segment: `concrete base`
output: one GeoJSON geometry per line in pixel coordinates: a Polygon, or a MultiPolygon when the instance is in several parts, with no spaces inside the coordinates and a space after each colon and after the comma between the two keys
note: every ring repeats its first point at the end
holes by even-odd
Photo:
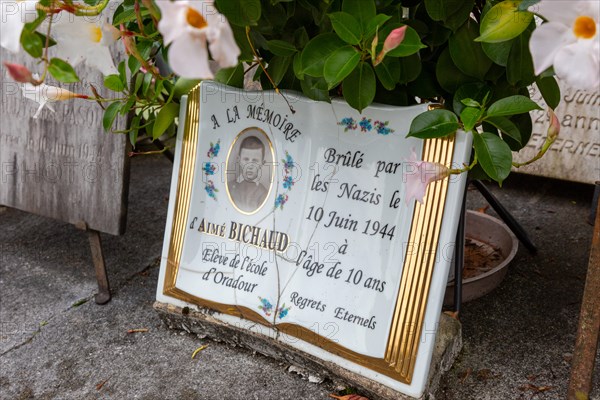
{"type": "MultiPolygon", "coordinates": [[[[190,310],[159,302],[155,302],[154,307],[163,321],[172,329],[183,330],[200,335],[205,335],[214,340],[236,346],[245,347],[269,357],[289,363],[300,371],[309,371],[315,381],[327,378],[345,385],[355,387],[364,395],[368,396],[372,400],[409,400],[415,398],[404,395],[381,384],[349,371],[338,365],[324,361],[304,352],[280,342],[275,342],[267,336],[241,329],[235,326],[227,324],[212,317],[214,312],[208,309],[190,310]]],[[[428,382],[428,386],[422,399],[435,399],[435,393],[439,386],[442,375],[451,368],[462,347],[462,330],[460,322],[442,313],[440,320],[438,334],[436,340],[428,382]]]]}

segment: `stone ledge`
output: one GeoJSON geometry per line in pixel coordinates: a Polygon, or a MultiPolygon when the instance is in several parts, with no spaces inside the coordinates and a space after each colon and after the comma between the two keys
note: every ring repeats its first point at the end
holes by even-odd
{"type": "MultiPolygon", "coordinates": [[[[155,302],[154,307],[163,321],[172,329],[184,330],[188,332],[207,336],[214,340],[225,343],[250,349],[271,358],[286,362],[297,367],[310,371],[320,376],[329,378],[357,388],[361,393],[367,396],[372,400],[414,400],[414,398],[402,394],[388,387],[359,375],[333,363],[319,359],[314,356],[280,342],[276,342],[265,335],[255,332],[251,332],[223,322],[212,317],[214,311],[206,309],[184,311],[182,308],[159,302],[155,302]]],[[[428,381],[428,385],[421,399],[434,399],[442,375],[451,368],[462,347],[462,330],[460,322],[442,313],[440,320],[428,381]]]]}

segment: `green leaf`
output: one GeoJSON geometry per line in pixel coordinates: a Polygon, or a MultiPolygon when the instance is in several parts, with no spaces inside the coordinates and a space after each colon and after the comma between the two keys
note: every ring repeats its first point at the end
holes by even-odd
{"type": "Polygon", "coordinates": [[[141,118],[141,115],[137,115],[133,117],[130,127],[129,137],[131,145],[135,147],[137,140],[139,131],[139,127],[141,118]]]}
{"type": "Polygon", "coordinates": [[[137,73],[136,76],[134,85],[134,89],[133,93],[136,94],[141,87],[144,78],[144,74],[140,73],[137,73]]]}
{"type": "Polygon", "coordinates": [[[374,0],[343,0],[342,5],[342,11],[347,13],[351,15],[356,18],[359,22],[361,26],[363,31],[366,31],[367,26],[369,22],[376,16],[376,8],[374,0]]]}
{"type": "MultiPolygon", "coordinates": [[[[274,56],[269,62],[267,70],[273,81],[275,85],[278,85],[281,81],[290,65],[292,58],[290,57],[286,57],[274,56]]],[[[243,78],[243,70],[242,72],[242,80],[243,78]]],[[[241,86],[243,88],[243,81],[241,86]]]]}
{"type": "Polygon", "coordinates": [[[520,35],[529,25],[533,19],[533,14],[527,11],[518,11],[519,1],[502,1],[491,8],[485,15],[482,20],[480,30],[481,36],[475,39],[476,41],[494,43],[503,42],[514,38],[520,35]]]}
{"type": "Polygon", "coordinates": [[[537,77],[536,80],[536,84],[542,95],[546,103],[550,108],[555,109],[560,102],[561,94],[560,89],[554,77],[537,77]]]}
{"type": "Polygon", "coordinates": [[[474,82],[463,85],[458,88],[454,94],[453,101],[453,109],[456,114],[459,115],[465,107],[463,100],[470,100],[474,101],[478,104],[476,106],[474,102],[472,106],[477,107],[483,104],[486,97],[491,91],[490,87],[483,83],[478,82],[474,82]]]}
{"type": "Polygon", "coordinates": [[[337,49],[345,45],[345,43],[334,33],[326,33],[317,36],[310,40],[304,49],[301,54],[302,66],[302,73],[314,77],[322,77],[324,64],[328,57],[337,49]]]}
{"type": "Polygon", "coordinates": [[[33,57],[38,58],[42,56],[43,52],[44,44],[42,40],[38,35],[33,32],[24,29],[21,34],[20,42],[25,51],[33,57]]]}
{"type": "Polygon", "coordinates": [[[104,78],[104,86],[109,89],[116,92],[121,92],[125,90],[125,87],[120,78],[118,74],[111,74],[113,75],[109,75],[104,78]]]}
{"type": "Polygon", "coordinates": [[[385,57],[383,61],[375,67],[375,72],[379,80],[385,89],[389,90],[393,90],[398,82],[400,77],[401,72],[401,68],[400,61],[396,58],[389,58],[385,57]]]}
{"type": "MultiPolygon", "coordinates": [[[[230,86],[241,88],[243,88],[244,82],[244,70],[243,65],[240,63],[234,67],[220,69],[215,75],[215,80],[230,86]]],[[[188,88],[186,93],[194,87],[195,87],[199,80],[188,80],[187,85],[188,88]]],[[[178,89],[177,85],[181,80],[180,78],[176,85],[176,90],[178,89]]],[[[185,80],[182,85],[186,83],[185,80]]]]}
{"type": "Polygon", "coordinates": [[[294,75],[300,80],[304,79],[304,74],[302,68],[302,64],[301,53],[297,53],[294,57],[292,64],[293,68],[294,75]]]}
{"type": "Polygon", "coordinates": [[[124,87],[126,87],[127,86],[127,82],[126,69],[125,61],[121,61],[118,66],[119,77],[124,87]]]}
{"type": "Polygon", "coordinates": [[[314,100],[330,102],[330,98],[328,92],[328,86],[326,81],[322,78],[318,78],[312,77],[307,75],[301,82],[301,88],[303,93],[308,97],[314,100]]]}
{"type": "Polygon", "coordinates": [[[392,17],[384,14],[379,14],[374,17],[368,22],[365,30],[363,35],[365,38],[370,40],[373,35],[392,17]]]}
{"type": "Polygon", "coordinates": [[[482,42],[482,48],[485,54],[495,63],[501,66],[507,66],[508,59],[514,40],[510,40],[504,42],[496,43],[492,43],[482,42]]]}
{"type": "Polygon", "coordinates": [[[400,77],[398,82],[401,84],[406,84],[415,80],[416,80],[421,73],[422,69],[422,65],[421,60],[418,53],[417,53],[410,56],[398,58],[400,65],[400,77]]]}
{"type": "Polygon", "coordinates": [[[428,13],[432,20],[437,21],[444,21],[450,17],[465,1],[463,0],[425,0],[425,7],[428,13]]]}
{"type": "Polygon", "coordinates": [[[343,82],[343,92],[344,98],[348,103],[352,107],[360,112],[369,105],[371,104],[375,96],[376,90],[376,81],[374,72],[370,64],[362,61],[343,82]]]}
{"type": "Polygon", "coordinates": [[[507,135],[516,141],[521,145],[521,135],[518,127],[511,121],[505,117],[486,117],[485,122],[489,123],[501,131],[503,135],[507,135]]]}
{"type": "Polygon", "coordinates": [[[419,114],[412,122],[407,137],[414,137],[422,139],[444,137],[456,132],[460,126],[456,115],[450,111],[442,109],[435,109],[419,114]]]}
{"type": "MultiPolygon", "coordinates": [[[[406,28],[404,39],[400,45],[386,54],[386,57],[404,57],[412,55],[416,53],[421,49],[426,47],[421,41],[419,35],[416,30],[409,26],[406,28]]],[[[383,42],[392,30],[405,25],[404,24],[398,23],[396,24],[388,24],[380,33],[381,43],[380,47],[383,47],[383,42]]]]}
{"type": "Polygon", "coordinates": [[[533,110],[541,109],[535,102],[523,95],[514,95],[497,101],[490,106],[487,111],[487,117],[498,116],[509,116],[517,114],[527,113],[533,110]]]}
{"type": "Polygon", "coordinates": [[[269,51],[278,56],[292,56],[298,51],[294,45],[288,42],[281,40],[270,40],[266,42],[266,44],[269,51]]]}
{"type": "Polygon", "coordinates": [[[441,87],[449,93],[453,93],[460,87],[468,83],[475,81],[477,79],[466,75],[459,70],[451,59],[449,48],[447,46],[439,56],[436,66],[436,77],[441,87]]]}
{"type": "Polygon", "coordinates": [[[510,147],[498,136],[488,132],[473,135],[473,144],[479,163],[488,176],[501,184],[510,173],[512,165],[512,153],[510,147]]]}
{"type": "Polygon", "coordinates": [[[109,131],[111,128],[113,124],[119,110],[120,110],[121,104],[120,102],[113,102],[105,109],[103,117],[103,127],[105,131],[109,131]]]}
{"type": "Polygon", "coordinates": [[[529,48],[529,39],[532,33],[528,32],[525,32],[514,40],[513,44],[510,51],[507,63],[506,72],[507,79],[509,83],[515,86],[528,86],[534,83],[535,77],[532,57],[529,48]]]}
{"type": "Polygon", "coordinates": [[[345,12],[336,12],[328,15],[331,21],[334,30],[340,38],[348,44],[355,45],[359,44],[362,37],[362,29],[355,17],[345,12]]]}
{"type": "Polygon", "coordinates": [[[145,96],[146,96],[151,85],[152,84],[153,76],[151,73],[146,73],[144,77],[144,78],[142,86],[142,95],[145,96]]]}
{"type": "Polygon", "coordinates": [[[78,82],[79,78],[76,73],[72,66],[68,63],[58,58],[52,58],[48,66],[48,70],[52,76],[56,79],[61,82],[68,83],[78,82]]]}
{"type": "Polygon", "coordinates": [[[261,5],[260,0],[216,0],[216,5],[220,12],[225,15],[230,23],[241,27],[257,25],[261,15],[261,5]]]}
{"type": "Polygon", "coordinates": [[[464,126],[465,131],[471,131],[477,124],[482,116],[484,112],[481,108],[469,107],[464,108],[460,116],[462,122],[464,126]]]}
{"type": "MultiPolygon", "coordinates": [[[[175,97],[180,98],[185,95],[186,95],[195,87],[202,81],[198,79],[194,79],[180,78],[175,82],[174,93],[175,97]]],[[[216,73],[215,79],[218,79],[219,73],[221,73],[221,70],[216,73]]],[[[138,79],[136,79],[136,88],[138,85],[138,79]]],[[[140,74],[139,76],[144,77],[140,74]]]]}
{"type": "Polygon", "coordinates": [[[334,87],[351,73],[357,66],[360,60],[360,54],[353,46],[344,46],[335,51],[329,56],[324,65],[324,77],[327,82],[330,89],[334,87]]]}
{"type": "Polygon", "coordinates": [[[492,62],[483,51],[480,43],[474,41],[478,33],[478,26],[474,21],[470,20],[465,24],[453,35],[449,38],[449,44],[450,54],[454,63],[461,71],[467,75],[483,80],[487,72],[491,66],[492,62]]]}
{"type": "Polygon", "coordinates": [[[153,140],[154,140],[160,137],[174,121],[175,117],[177,117],[179,113],[179,104],[173,103],[169,103],[162,107],[157,116],[153,127],[152,134],[153,140]]]}

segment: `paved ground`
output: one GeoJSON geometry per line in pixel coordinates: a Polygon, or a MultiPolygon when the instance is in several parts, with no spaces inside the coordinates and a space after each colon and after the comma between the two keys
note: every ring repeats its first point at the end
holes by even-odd
{"type": "MultiPolygon", "coordinates": [[[[106,259],[114,295],[112,302],[103,307],[94,305],[95,282],[86,236],[72,226],[10,209],[0,212],[0,399],[324,399],[336,389],[332,383],[312,384],[280,364],[245,350],[225,346],[206,339],[166,329],[152,309],[164,226],[171,169],[165,158],[133,158],[128,233],[122,237],[103,236],[106,259]],[[210,345],[192,361],[192,351],[203,344],[210,345]],[[147,328],[149,332],[128,334],[129,329],[147,328]]],[[[518,179],[507,183],[502,191],[495,191],[528,231],[541,250],[535,257],[521,248],[504,283],[488,296],[464,305],[462,317],[465,347],[461,357],[444,380],[437,399],[564,399],[586,267],[592,228],[585,223],[592,193],[590,187],[537,179],[518,179]]],[[[469,194],[470,209],[486,205],[475,191],[469,194]]],[[[593,398],[600,396],[600,365],[596,371],[593,398]]]]}

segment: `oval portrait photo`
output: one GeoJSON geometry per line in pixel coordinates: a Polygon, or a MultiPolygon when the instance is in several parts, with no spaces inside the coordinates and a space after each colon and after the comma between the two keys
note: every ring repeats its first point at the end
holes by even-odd
{"type": "Polygon", "coordinates": [[[259,128],[253,127],[240,132],[230,147],[226,163],[227,177],[226,188],[230,200],[237,210],[245,214],[252,214],[258,211],[265,204],[271,189],[274,172],[274,157],[272,145],[266,133],[259,128]]]}

